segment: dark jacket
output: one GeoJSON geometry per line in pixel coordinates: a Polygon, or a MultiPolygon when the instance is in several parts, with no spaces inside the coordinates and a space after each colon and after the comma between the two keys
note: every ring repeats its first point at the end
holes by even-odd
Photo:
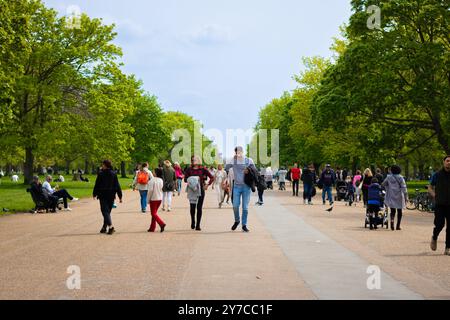
{"type": "Polygon", "coordinates": [[[267,184],[264,176],[258,173],[257,190],[259,191],[263,191],[267,190],[267,184]]]}
{"type": "Polygon", "coordinates": [[[375,183],[373,184],[371,184],[368,189],[368,204],[371,205],[376,205],[381,206],[382,204],[382,200],[381,193],[382,189],[380,185],[381,184],[375,183]]]}
{"type": "Polygon", "coordinates": [[[100,199],[114,200],[117,195],[121,201],[122,197],[122,192],[120,184],[117,175],[112,170],[108,169],[106,170],[101,170],[97,177],[95,185],[93,192],[93,197],[100,199]]]}
{"type": "Polygon", "coordinates": [[[433,177],[431,183],[431,185],[435,187],[436,197],[436,205],[441,206],[450,206],[450,172],[446,172],[443,168],[442,170],[436,173],[433,177]]]}
{"type": "Polygon", "coordinates": [[[213,184],[215,180],[215,179],[207,169],[201,166],[196,169],[195,169],[191,166],[186,169],[184,173],[184,182],[187,183],[189,177],[193,176],[197,176],[200,178],[200,182],[202,191],[203,192],[205,184],[209,177],[209,182],[208,184],[209,186],[213,184]]]}
{"type": "Polygon", "coordinates": [[[244,180],[245,184],[251,188],[252,192],[255,192],[258,184],[258,178],[259,174],[254,166],[248,166],[247,169],[248,172],[244,174],[244,180]]]}
{"type": "Polygon", "coordinates": [[[320,178],[320,182],[326,187],[329,187],[334,185],[336,181],[336,177],[334,171],[332,170],[324,170],[320,178]]]}
{"type": "Polygon", "coordinates": [[[164,183],[163,188],[163,192],[171,192],[175,190],[176,182],[176,173],[173,167],[170,167],[164,166],[163,171],[163,179],[164,183]]]}
{"type": "MultiPolygon", "coordinates": [[[[362,187],[363,191],[364,189],[368,189],[369,187],[372,183],[372,181],[373,177],[365,176],[363,178],[363,183],[362,181],[363,185],[362,187]]],[[[383,182],[379,182],[380,184],[383,182]]]]}
{"type": "Polygon", "coordinates": [[[303,173],[301,179],[304,184],[313,185],[314,185],[316,181],[316,177],[315,172],[312,171],[308,168],[304,168],[303,173]]]}

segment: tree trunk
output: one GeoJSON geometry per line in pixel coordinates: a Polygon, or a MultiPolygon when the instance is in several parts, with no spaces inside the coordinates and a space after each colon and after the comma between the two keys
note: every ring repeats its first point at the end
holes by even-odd
{"type": "Polygon", "coordinates": [[[31,184],[33,176],[34,158],[33,152],[32,148],[28,147],[25,150],[26,155],[25,159],[24,168],[24,184],[28,185],[31,184]]]}
{"type": "Polygon", "coordinates": [[[84,171],[87,176],[89,173],[89,162],[87,158],[85,161],[85,166],[84,171]]]}
{"type": "Polygon", "coordinates": [[[420,164],[419,167],[419,179],[421,180],[425,180],[425,166],[424,164],[420,164]]]}
{"type": "Polygon", "coordinates": [[[357,158],[353,158],[352,163],[352,174],[353,176],[356,175],[356,171],[358,170],[357,166],[358,164],[358,160],[357,158]]]}
{"type": "Polygon", "coordinates": [[[410,164],[409,160],[406,160],[405,163],[405,178],[408,182],[410,180],[409,177],[409,172],[410,172],[409,168],[409,164],[410,164]]]}
{"type": "Polygon", "coordinates": [[[121,163],[121,177],[123,178],[127,178],[126,169],[126,164],[123,160],[121,163]]]}
{"type": "Polygon", "coordinates": [[[69,175],[70,173],[70,167],[71,161],[68,161],[67,159],[66,164],[66,175],[69,175]]]}

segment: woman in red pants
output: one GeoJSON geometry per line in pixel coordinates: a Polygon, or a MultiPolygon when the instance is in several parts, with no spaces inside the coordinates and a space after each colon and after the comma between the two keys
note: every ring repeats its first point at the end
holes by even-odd
{"type": "Polygon", "coordinates": [[[164,185],[162,177],[163,173],[162,169],[158,168],[155,171],[155,178],[149,181],[149,186],[148,197],[150,205],[152,220],[150,228],[147,232],[155,232],[157,223],[160,227],[162,232],[164,232],[166,225],[162,219],[158,216],[158,210],[161,205],[163,197],[163,185],[164,185]]]}

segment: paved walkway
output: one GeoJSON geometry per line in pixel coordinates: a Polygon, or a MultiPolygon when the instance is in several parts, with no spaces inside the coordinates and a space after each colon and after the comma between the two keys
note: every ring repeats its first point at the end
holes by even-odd
{"type": "Polygon", "coordinates": [[[416,213],[406,218],[404,234],[386,231],[370,232],[362,228],[361,208],[348,208],[339,203],[332,215],[327,213],[322,206],[305,207],[287,193],[269,192],[266,198],[266,207],[252,207],[250,215],[251,234],[229,231],[233,221],[231,208],[216,209],[214,190],[207,194],[202,232],[191,231],[186,197],[174,198],[174,212],[161,214],[168,226],[165,233],[147,234],[150,216],[139,214],[138,193],[125,192],[125,203],[113,211],[113,220],[118,232],[112,237],[98,234],[102,221],[97,202],[85,200],[73,205],[74,212],[51,215],[17,215],[0,217],[0,299],[424,299],[450,299],[450,277],[448,272],[449,258],[426,251],[432,219],[416,213]],[[367,290],[367,269],[371,264],[381,267],[381,290],[367,290]],[[68,266],[80,266],[82,285],[81,290],[69,290],[66,285],[68,266]]]}

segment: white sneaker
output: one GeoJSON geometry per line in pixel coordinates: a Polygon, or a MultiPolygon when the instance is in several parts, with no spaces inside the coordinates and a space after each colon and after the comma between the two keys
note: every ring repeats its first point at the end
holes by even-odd
{"type": "Polygon", "coordinates": [[[73,202],[79,201],[79,198],[73,198],[72,201],[73,202]]]}
{"type": "Polygon", "coordinates": [[[69,212],[74,211],[70,208],[64,208],[63,212],[64,211],[69,212]]]}
{"type": "Polygon", "coordinates": [[[169,206],[168,211],[169,212],[173,211],[172,210],[169,206]]]}

